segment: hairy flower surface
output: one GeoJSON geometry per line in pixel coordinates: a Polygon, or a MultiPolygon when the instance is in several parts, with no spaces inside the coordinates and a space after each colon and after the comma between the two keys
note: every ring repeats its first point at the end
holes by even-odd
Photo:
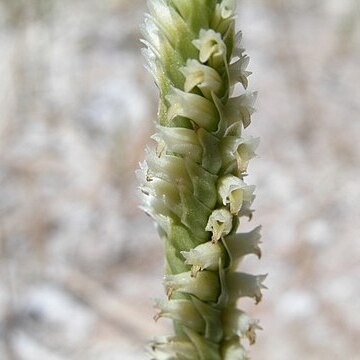
{"type": "Polygon", "coordinates": [[[235,271],[245,255],[254,254],[260,258],[260,226],[247,233],[237,233],[241,216],[251,219],[254,187],[244,181],[249,161],[255,156],[258,140],[242,134],[250,124],[257,93],[246,93],[250,73],[247,69],[249,59],[241,45],[242,33],[235,34],[235,0],[148,0],[149,12],[146,16],[142,29],[145,47],[143,51],[148,69],[154,77],[160,96],[157,127],[158,132],[153,136],[157,146],[147,148],[145,160],[138,171],[143,197],[142,207],[156,222],[161,237],[165,243],[166,263],[164,282],[167,298],[157,301],[156,306],[159,310],[156,320],[162,317],[170,318],[174,323],[175,335],[156,338],[148,350],[152,359],[178,360],[234,360],[249,359],[244,340],[252,344],[256,341],[255,330],[260,328],[258,321],[236,308],[238,299],[244,297],[253,298],[257,304],[261,299],[266,275],[255,275],[235,271]],[[244,92],[238,96],[230,97],[235,84],[241,84],[244,92]]]}

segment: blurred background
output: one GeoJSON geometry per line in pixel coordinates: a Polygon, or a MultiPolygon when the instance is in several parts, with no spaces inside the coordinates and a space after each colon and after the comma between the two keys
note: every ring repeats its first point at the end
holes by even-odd
{"type": "MultiPolygon", "coordinates": [[[[163,297],[162,280],[163,268],[162,245],[151,221],[138,209],[137,184],[134,174],[154,127],[157,105],[157,90],[143,66],[139,28],[145,8],[143,0],[0,0],[0,360],[136,360],[145,359],[143,345],[155,335],[167,333],[171,325],[165,320],[154,323],[153,298],[163,297]]],[[[360,118],[360,0],[240,0],[238,4],[238,27],[243,30],[246,49],[251,58],[250,89],[259,91],[259,99],[250,132],[262,139],[257,158],[251,163],[249,182],[258,186],[253,225],[263,224],[263,259],[249,258],[243,263],[242,270],[269,274],[263,302],[255,307],[252,301],[243,300],[242,306],[260,319],[263,328],[251,353],[254,360],[278,360],[359,359],[360,315],[360,118]]]]}

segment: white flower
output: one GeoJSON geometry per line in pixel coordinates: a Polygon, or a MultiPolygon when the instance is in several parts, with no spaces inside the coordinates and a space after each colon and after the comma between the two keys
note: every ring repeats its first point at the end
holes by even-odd
{"type": "Polygon", "coordinates": [[[174,275],[165,275],[164,280],[164,284],[167,290],[167,294],[170,299],[172,295],[175,291],[183,293],[194,295],[198,298],[203,301],[207,301],[216,302],[219,295],[220,286],[218,276],[216,273],[209,271],[203,271],[199,273],[196,277],[193,277],[190,271],[174,275]]]}
{"type": "Polygon", "coordinates": [[[218,192],[222,202],[224,206],[225,205],[230,204],[230,212],[234,215],[238,214],[242,206],[243,202],[249,202],[252,200],[252,196],[255,186],[249,186],[243,181],[237,177],[232,175],[227,175],[219,179],[218,184],[218,192]]]}
{"type": "Polygon", "coordinates": [[[248,137],[242,136],[243,137],[235,136],[227,136],[222,139],[220,146],[221,146],[221,151],[223,162],[223,169],[225,173],[231,173],[235,171],[239,174],[246,172],[249,161],[256,156],[255,150],[258,146],[259,142],[259,138],[248,137]]]}
{"type": "Polygon", "coordinates": [[[266,279],[267,275],[253,275],[245,273],[240,272],[234,273],[232,272],[227,275],[227,281],[229,289],[230,297],[230,302],[235,301],[240,297],[246,297],[255,298],[256,304],[260,302],[262,298],[261,290],[266,288],[265,284],[264,286],[262,282],[266,279]]]}
{"type": "Polygon", "coordinates": [[[173,155],[162,153],[159,158],[158,154],[152,149],[148,147],[146,149],[146,161],[148,169],[146,175],[148,179],[152,179],[156,177],[164,180],[170,183],[177,184],[191,184],[189,176],[185,166],[184,159],[173,155]]]}
{"type": "MultiPolygon", "coordinates": [[[[168,6],[164,0],[152,0],[148,1],[148,5],[149,11],[151,15],[146,17],[152,17],[153,21],[158,29],[162,34],[166,34],[166,39],[168,39],[173,47],[176,47],[177,37],[180,30],[183,34],[189,31],[187,26],[182,17],[172,7],[168,6]]],[[[150,31],[153,29],[148,29],[148,26],[146,26],[146,31],[150,31]]]]}
{"type": "Polygon", "coordinates": [[[247,55],[242,55],[238,60],[231,64],[230,63],[229,69],[230,85],[233,85],[239,82],[243,85],[245,89],[248,87],[248,81],[247,77],[251,75],[252,73],[246,70],[247,67],[249,63],[250,59],[247,55]]]}
{"type": "Polygon", "coordinates": [[[218,113],[216,108],[214,104],[210,101],[199,95],[184,92],[176,88],[172,88],[171,92],[166,97],[171,107],[168,110],[168,119],[171,120],[177,116],[183,116],[191,120],[195,123],[200,127],[204,128],[209,131],[213,131],[216,130],[218,121],[218,113]]]}
{"type": "Polygon", "coordinates": [[[238,337],[234,337],[234,338],[228,341],[224,342],[223,349],[223,360],[251,360],[248,356],[247,352],[243,346],[241,345],[240,340],[238,337]]]}
{"type": "Polygon", "coordinates": [[[217,209],[213,211],[209,217],[208,222],[205,229],[207,231],[212,231],[212,242],[216,243],[222,236],[229,234],[232,228],[232,222],[233,218],[231,213],[225,208],[220,208],[222,209],[217,209]]]}
{"type": "Polygon", "coordinates": [[[191,300],[180,299],[174,300],[168,300],[157,300],[155,304],[156,308],[160,309],[160,311],[155,317],[155,321],[161,317],[165,317],[182,322],[185,326],[193,328],[197,331],[202,332],[205,328],[205,323],[202,317],[191,300]]]}
{"type": "Polygon", "coordinates": [[[244,94],[234,98],[230,98],[225,108],[225,115],[227,119],[229,125],[230,125],[238,121],[239,117],[243,124],[244,128],[250,125],[251,121],[251,115],[255,110],[253,106],[255,102],[257,96],[257,92],[249,94],[244,94]]]}
{"type": "Polygon", "coordinates": [[[217,4],[216,4],[214,16],[211,25],[211,27],[215,28],[219,33],[224,34],[225,34],[235,17],[235,5],[236,5],[234,0],[224,0],[217,4]]]}
{"type": "Polygon", "coordinates": [[[241,58],[245,50],[242,46],[242,32],[240,31],[235,34],[234,42],[234,46],[232,54],[233,59],[234,58],[237,58],[235,57],[241,58]]]}
{"type": "Polygon", "coordinates": [[[199,142],[198,137],[194,130],[185,128],[171,127],[158,126],[159,133],[158,135],[161,140],[166,144],[166,150],[184,156],[189,157],[198,163],[201,159],[202,153],[202,148],[199,142]]]}
{"type": "Polygon", "coordinates": [[[214,271],[219,268],[219,262],[221,258],[224,262],[224,252],[219,243],[214,244],[213,242],[206,242],[189,251],[182,251],[181,253],[184,257],[186,259],[185,264],[192,265],[192,272],[193,276],[196,276],[198,271],[206,269],[214,271]]]}
{"type": "Polygon", "coordinates": [[[224,41],[223,41],[220,33],[218,33],[211,29],[208,30],[200,29],[199,39],[193,40],[193,45],[200,51],[199,58],[202,63],[210,61],[214,67],[218,66],[219,64],[223,62],[226,57],[226,47],[224,41]]]}
{"type": "Polygon", "coordinates": [[[194,345],[187,337],[183,336],[164,336],[158,337],[150,344],[149,354],[159,360],[172,360],[176,359],[180,356],[185,359],[191,359],[193,355],[197,351],[194,345]]]}
{"type": "Polygon", "coordinates": [[[235,8],[235,4],[236,6],[235,0],[224,0],[219,4],[218,4],[221,11],[221,16],[223,19],[227,19],[233,16],[234,14],[235,8]]]}
{"type": "Polygon", "coordinates": [[[211,93],[213,92],[218,95],[222,88],[223,82],[218,72],[214,69],[208,66],[202,64],[197,60],[193,59],[189,59],[186,64],[186,66],[181,69],[181,71],[185,77],[185,81],[184,90],[189,93],[194,87],[198,87],[206,98],[211,99],[211,93]]]}
{"type": "Polygon", "coordinates": [[[239,233],[231,234],[226,237],[223,242],[229,254],[232,268],[235,268],[243,257],[250,254],[255,254],[260,260],[261,254],[261,250],[259,246],[261,243],[261,234],[260,236],[261,225],[249,232],[243,233],[239,233]]]}
{"type": "Polygon", "coordinates": [[[226,337],[230,338],[236,335],[240,337],[246,337],[251,345],[255,343],[256,339],[256,330],[260,330],[261,328],[259,325],[259,320],[255,319],[251,317],[243,311],[236,309],[229,309],[225,311],[223,318],[226,337]]]}

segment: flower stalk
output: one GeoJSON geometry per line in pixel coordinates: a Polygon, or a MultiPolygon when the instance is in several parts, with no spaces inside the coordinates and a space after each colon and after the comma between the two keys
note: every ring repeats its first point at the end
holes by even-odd
{"type": "Polygon", "coordinates": [[[244,129],[250,125],[256,93],[246,93],[250,73],[247,69],[249,59],[241,45],[241,33],[235,34],[235,0],[148,0],[149,12],[146,16],[142,30],[145,47],[143,51],[148,67],[158,87],[160,96],[157,128],[158,132],[153,136],[157,146],[147,148],[145,161],[141,164],[137,174],[140,179],[143,203],[142,207],[155,221],[165,245],[166,264],[164,283],[167,299],[157,300],[156,307],[160,310],[154,318],[166,317],[173,320],[175,335],[156,338],[149,349],[153,360],[228,360],[249,359],[244,344],[246,338],[251,345],[255,342],[255,330],[259,329],[258,321],[236,308],[237,299],[250,296],[257,304],[261,299],[265,275],[253,275],[235,271],[244,256],[255,253],[260,259],[260,226],[247,233],[237,233],[241,217],[252,217],[251,205],[254,199],[254,186],[246,184],[244,180],[249,162],[254,156],[258,140],[244,135],[244,129]],[[231,97],[233,87],[240,83],[244,90],[240,96],[231,97]]]}

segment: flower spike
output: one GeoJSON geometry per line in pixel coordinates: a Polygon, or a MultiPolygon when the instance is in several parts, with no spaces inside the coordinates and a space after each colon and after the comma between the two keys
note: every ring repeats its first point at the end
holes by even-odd
{"type": "Polygon", "coordinates": [[[157,300],[155,306],[158,310],[155,320],[165,317],[173,320],[175,335],[155,338],[148,350],[152,360],[249,360],[246,344],[255,342],[259,322],[236,307],[239,298],[250,297],[257,303],[261,300],[266,275],[254,275],[235,271],[242,259],[248,255],[255,254],[260,258],[260,226],[247,233],[237,233],[241,217],[252,217],[252,205],[255,187],[244,182],[249,162],[255,155],[258,139],[246,136],[246,128],[250,125],[257,93],[245,93],[251,72],[247,70],[250,61],[242,45],[242,32],[235,33],[235,0],[148,0],[149,13],[145,17],[142,29],[146,66],[159,88],[159,103],[157,132],[152,138],[157,145],[146,148],[146,155],[137,172],[142,199],[142,209],[154,219],[164,244],[166,261],[164,285],[167,298],[157,300]],[[230,96],[238,83],[241,93],[235,97],[230,96]]]}

